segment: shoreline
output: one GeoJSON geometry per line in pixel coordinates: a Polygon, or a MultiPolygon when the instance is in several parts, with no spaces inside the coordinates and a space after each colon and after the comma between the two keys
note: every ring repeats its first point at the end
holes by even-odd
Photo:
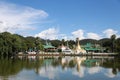
{"type": "Polygon", "coordinates": [[[48,53],[44,54],[16,54],[16,56],[120,56],[119,54],[113,53],[96,53],[82,54],[68,54],[62,53],[58,54],[52,53],[48,53]]]}

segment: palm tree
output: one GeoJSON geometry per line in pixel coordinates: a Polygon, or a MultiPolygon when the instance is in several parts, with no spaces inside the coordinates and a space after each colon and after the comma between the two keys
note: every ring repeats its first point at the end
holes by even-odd
{"type": "Polygon", "coordinates": [[[114,33],[112,36],[111,34],[111,38],[112,46],[111,44],[112,52],[114,52],[115,45],[116,35],[114,33]]]}

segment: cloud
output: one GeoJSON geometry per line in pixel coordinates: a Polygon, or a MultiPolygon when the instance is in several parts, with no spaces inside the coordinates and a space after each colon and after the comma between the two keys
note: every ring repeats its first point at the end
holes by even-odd
{"type": "Polygon", "coordinates": [[[65,41],[68,40],[68,36],[65,34],[60,34],[59,37],[62,41],[63,38],[65,41]]]}
{"type": "Polygon", "coordinates": [[[80,29],[79,30],[72,32],[72,34],[74,38],[79,37],[81,39],[87,39],[88,38],[93,39],[97,39],[97,40],[101,38],[101,36],[95,33],[90,32],[85,34],[87,34],[87,36],[85,36],[84,30],[80,29]]]}
{"type": "Polygon", "coordinates": [[[113,77],[117,76],[112,73],[112,69],[108,69],[108,72],[104,74],[106,75],[106,76],[110,78],[115,78],[113,77]]]}
{"type": "Polygon", "coordinates": [[[120,35],[117,35],[117,38],[120,38],[120,35]]]}
{"type": "Polygon", "coordinates": [[[85,67],[84,67],[80,65],[80,67],[79,65],[80,71],[78,71],[74,70],[72,73],[72,74],[77,76],[81,78],[85,77],[85,67]]]}
{"type": "Polygon", "coordinates": [[[57,33],[59,32],[58,29],[53,28],[49,28],[49,29],[43,31],[35,35],[35,37],[40,37],[40,38],[53,40],[58,38],[59,34],[57,33]]]}
{"type": "Polygon", "coordinates": [[[39,71],[39,75],[43,77],[47,78],[51,80],[54,80],[57,76],[58,78],[59,72],[58,74],[59,70],[60,69],[50,66],[51,65],[44,67],[42,67],[39,71]]]}
{"type": "Polygon", "coordinates": [[[76,38],[78,37],[80,39],[84,39],[85,38],[84,35],[84,30],[80,29],[79,30],[72,32],[73,37],[76,38]]]}
{"type": "Polygon", "coordinates": [[[34,24],[39,22],[43,22],[41,21],[48,17],[48,15],[45,11],[41,10],[38,10],[31,7],[26,6],[22,6],[14,4],[4,2],[0,2],[0,32],[8,31],[13,33],[13,32],[17,33],[15,32],[24,31],[31,30],[35,29],[35,28],[34,24]]]}
{"type": "Polygon", "coordinates": [[[94,39],[100,40],[99,39],[101,38],[100,35],[99,35],[95,33],[90,32],[92,33],[87,33],[87,38],[94,39]]]}
{"type": "Polygon", "coordinates": [[[93,68],[88,68],[88,73],[91,74],[99,73],[101,70],[101,68],[99,67],[91,67],[93,68]]]}
{"type": "Polygon", "coordinates": [[[102,32],[105,34],[105,37],[110,38],[112,36],[110,35],[117,34],[118,31],[111,29],[107,29],[102,32]]]}
{"type": "Polygon", "coordinates": [[[84,30],[80,29],[77,30],[72,32],[69,36],[65,34],[60,34],[58,29],[54,28],[49,28],[49,29],[41,31],[41,32],[35,35],[35,37],[40,37],[44,39],[48,39],[52,40],[57,39],[62,40],[60,39],[71,40],[75,40],[77,37],[81,39],[89,39],[87,38],[91,39],[95,39],[98,40],[103,38],[104,37],[108,37],[109,38],[112,34],[116,34],[117,37],[120,37],[120,35],[116,33],[118,32],[112,29],[108,29],[103,31],[103,34],[99,34],[91,32],[85,33],[84,30]]]}

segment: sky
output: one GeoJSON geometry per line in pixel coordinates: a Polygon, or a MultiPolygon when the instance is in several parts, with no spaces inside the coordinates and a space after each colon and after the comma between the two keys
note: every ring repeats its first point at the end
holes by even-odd
{"type": "Polygon", "coordinates": [[[48,39],[52,40],[57,39],[61,40],[62,39],[68,40],[72,39],[73,40],[77,37],[79,37],[81,39],[96,39],[98,40],[104,38],[110,38],[111,35],[114,34],[118,37],[120,37],[120,0],[0,0],[0,33],[7,31],[12,33],[14,34],[18,34],[24,36],[30,36],[39,37],[44,39],[48,39]]]}

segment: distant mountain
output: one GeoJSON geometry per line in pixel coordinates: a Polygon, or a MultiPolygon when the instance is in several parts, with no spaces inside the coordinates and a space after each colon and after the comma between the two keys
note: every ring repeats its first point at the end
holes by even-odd
{"type": "Polygon", "coordinates": [[[99,40],[99,44],[101,44],[101,46],[106,47],[110,47],[111,45],[112,44],[110,39],[108,38],[104,38],[99,40]]]}
{"type": "Polygon", "coordinates": [[[83,45],[85,45],[87,43],[97,44],[98,42],[98,40],[92,39],[82,39],[84,40],[80,40],[80,44],[83,45]]]}
{"type": "Polygon", "coordinates": [[[102,38],[104,39],[100,39],[99,42],[100,43],[102,43],[110,40],[110,38],[102,38]]]}

